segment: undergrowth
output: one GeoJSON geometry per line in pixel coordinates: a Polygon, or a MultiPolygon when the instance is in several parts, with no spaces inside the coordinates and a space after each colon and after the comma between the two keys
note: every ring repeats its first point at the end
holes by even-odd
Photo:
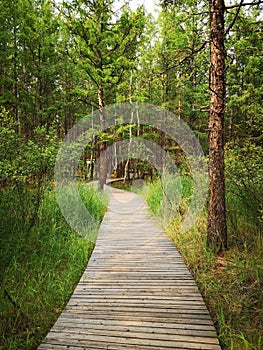
{"type": "MultiPolygon", "coordinates": [[[[238,197],[238,206],[232,193],[238,191],[228,177],[228,194],[227,198],[228,214],[229,249],[220,256],[215,255],[211,250],[207,249],[206,242],[207,214],[205,209],[194,226],[187,233],[181,233],[180,228],[183,214],[186,210],[187,196],[183,196],[176,215],[167,228],[168,235],[174,240],[175,245],[182,255],[186,264],[197,282],[215,324],[223,350],[261,350],[263,346],[263,240],[256,221],[251,218],[252,206],[250,212],[250,220],[246,219],[247,213],[247,206],[243,204],[238,197]],[[236,220],[233,226],[233,216],[236,220]],[[237,231],[237,222],[239,223],[237,231]]],[[[163,197],[160,181],[145,186],[143,193],[154,215],[162,214],[159,210],[163,197]]],[[[163,215],[159,219],[164,223],[163,215]]],[[[254,215],[258,215],[257,210],[254,215]]]]}
{"type": "MultiPolygon", "coordinates": [[[[0,304],[0,349],[16,350],[21,349],[36,349],[39,344],[56,320],[72,293],[86,265],[94,246],[87,238],[81,237],[69,227],[62,216],[52,189],[46,190],[34,226],[28,231],[21,214],[20,201],[17,197],[17,192],[8,188],[1,191],[0,215],[2,219],[0,223],[0,271],[1,275],[0,304]]],[[[84,203],[97,220],[101,220],[105,209],[104,205],[94,189],[88,186],[80,190],[84,203]]],[[[25,207],[30,207],[30,198],[24,198],[25,207]]]]}
{"type": "MultiPolygon", "coordinates": [[[[195,278],[198,284],[217,328],[222,349],[233,350],[249,349],[258,350],[262,349],[263,341],[263,245],[260,239],[251,246],[244,249],[235,245],[231,245],[224,255],[218,257],[211,251],[206,248],[206,238],[207,216],[205,212],[198,220],[194,228],[183,234],[179,231],[180,224],[177,219],[168,227],[168,232],[174,241],[176,246],[182,255],[189,269],[195,278]]],[[[234,232],[231,232],[232,240],[234,240],[234,232]]]]}

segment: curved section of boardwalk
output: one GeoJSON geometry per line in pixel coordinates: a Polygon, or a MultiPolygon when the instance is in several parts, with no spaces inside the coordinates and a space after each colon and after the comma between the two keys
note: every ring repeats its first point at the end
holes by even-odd
{"type": "Polygon", "coordinates": [[[90,349],[133,350],[138,349],[142,350],[203,349],[220,349],[216,333],[209,314],[195,282],[173,244],[157,226],[151,218],[143,199],[135,194],[106,187],[111,197],[109,209],[102,223],[96,245],[87,267],[69,302],[43,343],[39,346],[39,350],[50,349],[61,350],[68,349],[77,350],[90,349]]]}

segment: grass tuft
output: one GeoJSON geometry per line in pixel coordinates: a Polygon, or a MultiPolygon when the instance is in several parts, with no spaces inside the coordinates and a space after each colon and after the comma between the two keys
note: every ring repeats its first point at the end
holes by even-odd
{"type": "MultiPolygon", "coordinates": [[[[61,214],[53,190],[46,190],[43,201],[39,210],[36,223],[29,232],[25,229],[20,212],[15,210],[19,201],[14,190],[1,190],[2,199],[0,209],[0,215],[5,219],[1,222],[0,239],[0,267],[1,271],[0,308],[0,349],[14,350],[21,349],[35,349],[55,322],[71,295],[85,267],[95,245],[84,237],[81,237],[68,226],[61,214]]],[[[91,185],[87,187],[82,186],[80,191],[85,204],[98,220],[102,219],[105,210],[105,206],[91,185]]],[[[30,205],[29,198],[24,198],[26,204],[30,205]]]]}

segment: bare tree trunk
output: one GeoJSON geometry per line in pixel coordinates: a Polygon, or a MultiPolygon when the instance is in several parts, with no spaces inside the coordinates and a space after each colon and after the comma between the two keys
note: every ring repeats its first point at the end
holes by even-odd
{"type": "Polygon", "coordinates": [[[18,59],[17,36],[17,28],[16,23],[15,23],[13,31],[14,39],[14,56],[13,63],[14,61],[13,68],[13,73],[14,89],[13,94],[14,92],[14,101],[15,101],[14,105],[14,109],[15,119],[17,123],[16,130],[19,135],[20,131],[20,122],[18,104],[18,97],[19,93],[18,82],[18,63],[19,57],[18,59]]]}
{"type": "MultiPolygon", "coordinates": [[[[104,185],[106,182],[106,171],[107,173],[106,164],[106,159],[103,153],[106,149],[106,146],[105,142],[100,141],[99,151],[100,155],[99,172],[99,188],[103,190],[104,185]]],[[[98,94],[99,111],[100,111],[99,115],[100,119],[100,126],[101,132],[104,132],[105,128],[105,123],[104,108],[105,106],[104,101],[103,90],[99,89],[97,94],[98,94]]]]}
{"type": "MultiPolygon", "coordinates": [[[[126,180],[130,181],[129,164],[130,166],[130,152],[132,141],[132,125],[134,117],[133,112],[132,110],[131,112],[131,116],[129,128],[129,138],[128,149],[127,160],[124,169],[124,173],[123,184],[125,184],[126,180]]],[[[129,85],[130,91],[130,96],[129,100],[131,104],[132,102],[132,93],[133,75],[132,71],[131,69],[130,77],[130,81],[129,85]]]]}
{"type": "Polygon", "coordinates": [[[224,159],[224,126],[225,104],[225,60],[224,37],[224,11],[225,9],[224,0],[210,0],[210,102],[209,125],[209,164],[210,192],[208,218],[207,243],[213,250],[219,253],[227,248],[227,229],[226,220],[225,197],[224,159]]]}

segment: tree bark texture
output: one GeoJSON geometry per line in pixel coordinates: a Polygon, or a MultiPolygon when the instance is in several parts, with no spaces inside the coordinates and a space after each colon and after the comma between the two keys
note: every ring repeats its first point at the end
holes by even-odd
{"type": "Polygon", "coordinates": [[[210,101],[209,124],[209,165],[210,191],[208,217],[207,244],[215,251],[219,253],[227,248],[227,230],[226,219],[225,196],[224,161],[224,133],[225,97],[225,59],[224,36],[224,0],[210,0],[210,101]]]}

